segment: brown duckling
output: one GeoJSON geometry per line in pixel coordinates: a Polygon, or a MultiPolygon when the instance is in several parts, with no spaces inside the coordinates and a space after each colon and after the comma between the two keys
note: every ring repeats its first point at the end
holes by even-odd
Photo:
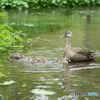
{"type": "Polygon", "coordinates": [[[8,57],[11,59],[18,59],[16,60],[21,59],[24,57],[21,53],[20,53],[13,53],[8,57]]]}
{"type": "Polygon", "coordinates": [[[23,60],[23,62],[28,63],[35,63],[35,59],[33,58],[28,57],[24,57],[23,60]]]}
{"type": "Polygon", "coordinates": [[[97,54],[93,54],[93,52],[87,52],[83,50],[79,49],[73,49],[71,45],[72,32],[68,30],[68,32],[67,30],[63,36],[59,36],[62,38],[67,37],[67,42],[64,50],[64,54],[63,57],[67,56],[71,61],[72,62],[76,62],[89,61],[95,59],[97,56],[97,54]]]}
{"type": "Polygon", "coordinates": [[[41,56],[39,56],[36,60],[40,62],[45,63],[47,60],[45,57],[41,56]]]}
{"type": "Polygon", "coordinates": [[[65,58],[57,58],[56,57],[55,62],[62,63],[67,63],[72,61],[67,57],[65,55],[65,58]]]}

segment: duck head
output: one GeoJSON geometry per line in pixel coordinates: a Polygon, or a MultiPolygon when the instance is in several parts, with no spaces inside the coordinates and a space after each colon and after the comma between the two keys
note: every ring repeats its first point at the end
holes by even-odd
{"type": "Polygon", "coordinates": [[[92,16],[89,14],[86,15],[87,19],[87,20],[92,19],[92,16]]]}
{"type": "Polygon", "coordinates": [[[83,17],[83,19],[92,20],[92,16],[89,14],[87,14],[87,15],[83,17]]]}
{"type": "Polygon", "coordinates": [[[71,60],[66,56],[65,55],[65,59],[67,62],[71,62],[71,60]]]}
{"type": "Polygon", "coordinates": [[[72,32],[70,31],[66,31],[64,35],[60,36],[60,38],[65,38],[63,37],[71,38],[72,36],[72,32]]]}
{"type": "Polygon", "coordinates": [[[31,63],[35,63],[35,59],[33,58],[31,58],[30,61],[31,63]]]}

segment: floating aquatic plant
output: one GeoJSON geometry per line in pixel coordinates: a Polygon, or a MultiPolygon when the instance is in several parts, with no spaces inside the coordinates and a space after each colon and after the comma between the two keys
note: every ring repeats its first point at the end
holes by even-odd
{"type": "Polygon", "coordinates": [[[24,85],[21,86],[23,87],[28,86],[26,85],[28,84],[24,84],[24,85]]]}
{"type": "Polygon", "coordinates": [[[12,80],[10,81],[5,81],[2,83],[0,83],[0,85],[10,85],[16,82],[12,80]]]}
{"type": "Polygon", "coordinates": [[[30,91],[32,93],[39,94],[52,95],[57,93],[54,92],[41,89],[34,89],[30,91]]]}

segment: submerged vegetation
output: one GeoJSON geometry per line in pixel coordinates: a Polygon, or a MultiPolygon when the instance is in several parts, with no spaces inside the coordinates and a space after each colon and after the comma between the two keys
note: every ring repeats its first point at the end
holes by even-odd
{"type": "Polygon", "coordinates": [[[96,6],[100,5],[100,0],[1,0],[0,4],[0,8],[18,8],[16,9],[30,8],[36,9],[37,8],[42,8],[47,7],[45,8],[56,7],[72,7],[87,6],[96,6]]]}

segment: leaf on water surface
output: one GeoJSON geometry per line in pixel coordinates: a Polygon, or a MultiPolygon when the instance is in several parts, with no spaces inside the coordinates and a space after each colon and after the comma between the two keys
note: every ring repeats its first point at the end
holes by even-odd
{"type": "Polygon", "coordinates": [[[0,77],[7,77],[7,76],[3,74],[0,72],[0,77]]]}
{"type": "Polygon", "coordinates": [[[11,81],[5,81],[4,83],[0,83],[0,85],[9,85],[15,83],[12,79],[11,81]]]}
{"type": "Polygon", "coordinates": [[[2,97],[2,94],[0,94],[0,97],[2,97]]]}
{"type": "Polygon", "coordinates": [[[20,92],[18,92],[18,94],[23,94],[20,92]]]}
{"type": "Polygon", "coordinates": [[[41,89],[32,89],[34,90],[30,91],[32,93],[39,94],[52,95],[57,93],[54,92],[41,89]]]}
{"type": "Polygon", "coordinates": [[[24,85],[21,86],[23,87],[28,86],[26,85],[28,84],[24,84],[24,85]]]}

